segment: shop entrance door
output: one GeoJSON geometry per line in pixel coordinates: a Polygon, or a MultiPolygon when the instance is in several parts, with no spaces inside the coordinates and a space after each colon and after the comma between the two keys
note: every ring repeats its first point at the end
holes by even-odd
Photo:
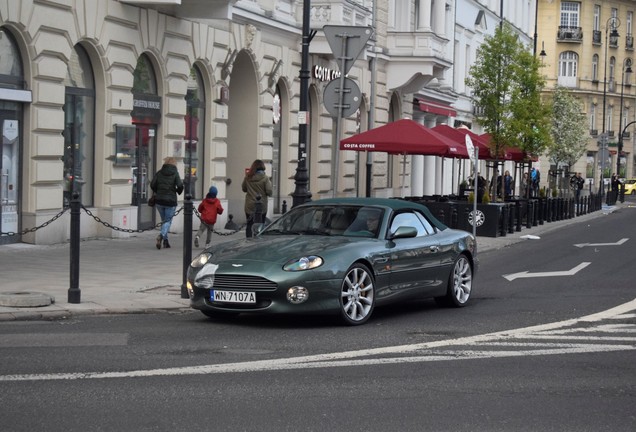
{"type": "MultiPolygon", "coordinates": [[[[20,206],[19,199],[20,195],[19,186],[20,172],[19,174],[20,139],[20,129],[19,114],[18,110],[5,109],[6,102],[0,102],[0,125],[2,133],[2,145],[0,152],[0,232],[9,233],[19,233],[19,212],[20,206]]],[[[21,236],[17,234],[9,235],[4,235],[0,236],[0,245],[12,243],[17,243],[21,241],[21,236]]],[[[15,105],[12,102],[8,105],[15,105]]]]}
{"type": "Polygon", "coordinates": [[[133,181],[132,194],[132,205],[138,207],[138,229],[147,229],[152,228],[155,224],[155,210],[147,205],[148,199],[152,192],[150,188],[150,183],[155,173],[154,169],[156,149],[156,133],[157,129],[156,125],[137,124],[136,127],[134,160],[132,167],[132,177],[133,181]]]}

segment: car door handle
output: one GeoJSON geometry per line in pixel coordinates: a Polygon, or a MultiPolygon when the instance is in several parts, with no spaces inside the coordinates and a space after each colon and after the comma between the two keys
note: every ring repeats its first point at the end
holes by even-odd
{"type": "Polygon", "coordinates": [[[435,245],[431,245],[433,246],[429,246],[430,253],[431,252],[437,252],[439,251],[439,247],[435,245]]]}
{"type": "Polygon", "coordinates": [[[374,260],[375,263],[382,264],[388,262],[388,257],[379,257],[374,260]]]}

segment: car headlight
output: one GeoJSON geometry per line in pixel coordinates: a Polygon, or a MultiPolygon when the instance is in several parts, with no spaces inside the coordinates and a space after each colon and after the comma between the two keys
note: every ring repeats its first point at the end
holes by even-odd
{"type": "Polygon", "coordinates": [[[198,268],[203,266],[209,261],[212,256],[212,254],[208,253],[203,253],[198,256],[191,262],[190,266],[194,268],[198,268]]]}
{"type": "Polygon", "coordinates": [[[283,269],[286,271],[301,271],[313,269],[317,268],[323,264],[323,259],[318,256],[305,256],[295,259],[291,260],[284,265],[283,269]]]}

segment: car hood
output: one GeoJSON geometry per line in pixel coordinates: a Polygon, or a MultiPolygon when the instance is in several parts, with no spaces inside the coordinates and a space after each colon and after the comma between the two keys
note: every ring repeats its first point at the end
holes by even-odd
{"type": "Polygon", "coordinates": [[[244,261],[278,263],[283,264],[289,260],[300,256],[315,255],[323,256],[326,251],[333,253],[354,243],[364,251],[363,243],[378,242],[378,239],[354,239],[340,236],[334,237],[325,236],[295,235],[290,236],[282,235],[278,236],[258,236],[254,238],[221,243],[204,251],[213,254],[209,262],[219,264],[229,261],[244,261]]]}

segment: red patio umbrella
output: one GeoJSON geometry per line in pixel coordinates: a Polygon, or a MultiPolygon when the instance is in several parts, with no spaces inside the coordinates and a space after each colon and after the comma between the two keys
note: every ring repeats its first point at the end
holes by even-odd
{"type": "Polygon", "coordinates": [[[470,136],[473,143],[479,150],[479,158],[483,160],[490,159],[490,149],[487,142],[479,135],[464,127],[456,128],[444,124],[442,125],[437,125],[431,129],[465,146],[465,137],[466,135],[470,136]]]}
{"type": "MultiPolygon", "coordinates": [[[[530,155],[523,150],[517,147],[505,147],[504,150],[503,160],[507,160],[517,162],[521,162],[530,161],[534,162],[538,161],[538,157],[530,155]]],[[[490,142],[491,136],[489,133],[485,133],[479,136],[488,143],[490,142]]]]}
{"type": "MultiPolygon", "coordinates": [[[[456,158],[467,158],[468,154],[465,145],[460,145],[452,140],[410,119],[402,119],[341,140],[339,146],[340,150],[385,152],[393,154],[411,155],[427,155],[456,158]]],[[[405,178],[405,172],[406,164],[403,164],[403,178],[405,178]]],[[[403,182],[403,192],[405,187],[403,182]]]]}
{"type": "Polygon", "coordinates": [[[429,128],[409,119],[402,119],[347,138],[340,141],[340,150],[387,152],[393,154],[426,155],[467,158],[468,156],[465,146],[461,145],[429,128]]]}

